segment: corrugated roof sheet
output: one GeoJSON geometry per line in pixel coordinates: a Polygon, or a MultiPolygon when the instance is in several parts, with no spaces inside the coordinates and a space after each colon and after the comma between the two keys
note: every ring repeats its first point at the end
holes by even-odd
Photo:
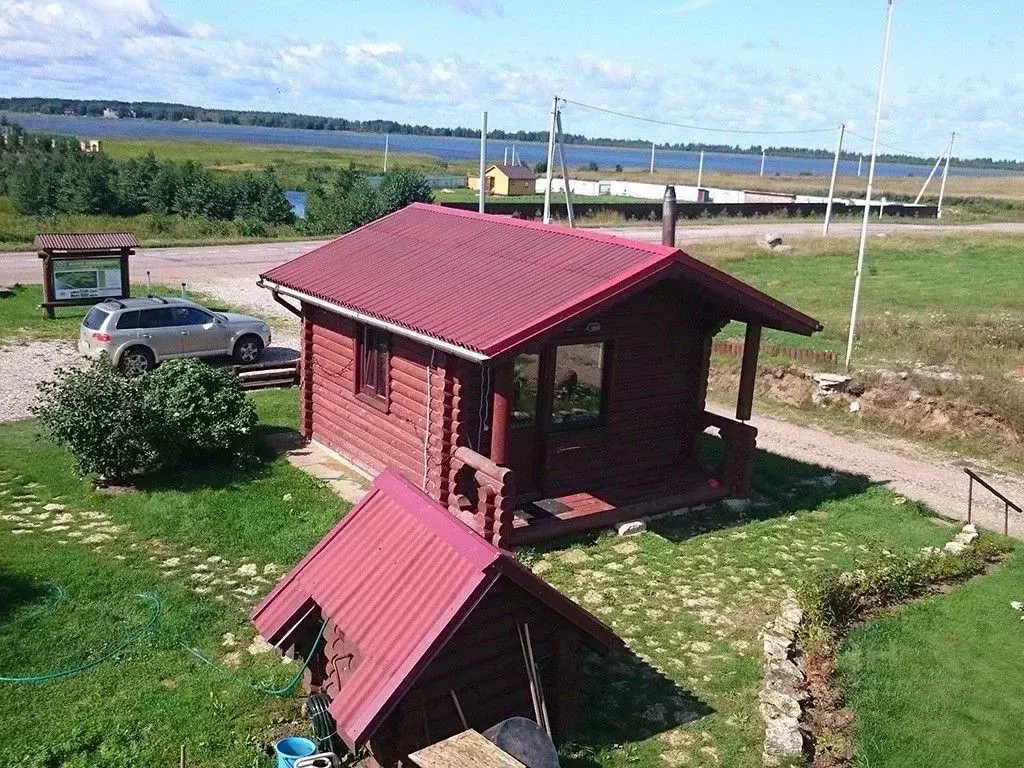
{"type": "Polygon", "coordinates": [[[746,312],[766,326],[809,335],[821,327],[817,321],[677,249],[580,229],[572,229],[511,218],[414,203],[265,273],[267,280],[314,297],[492,357],[514,351],[534,338],[587,316],[625,291],[658,279],[676,277],[687,279],[746,312]]]}
{"type": "Polygon", "coordinates": [[[509,165],[497,164],[490,167],[499,170],[510,179],[527,180],[534,180],[536,176],[533,170],[528,167],[519,165],[509,165]]]}
{"type": "Polygon", "coordinates": [[[315,600],[321,611],[359,650],[359,661],[330,708],[349,746],[364,744],[469,612],[498,578],[507,576],[579,627],[599,647],[621,643],[605,625],[469,529],[455,517],[394,471],[386,470],[377,477],[370,492],[253,611],[253,620],[263,637],[279,643],[315,600]]]}
{"type": "Polygon", "coordinates": [[[35,246],[41,250],[83,251],[118,250],[125,248],[135,248],[139,245],[133,233],[129,232],[97,232],[95,233],[41,233],[36,235],[34,242],[35,246]]]}

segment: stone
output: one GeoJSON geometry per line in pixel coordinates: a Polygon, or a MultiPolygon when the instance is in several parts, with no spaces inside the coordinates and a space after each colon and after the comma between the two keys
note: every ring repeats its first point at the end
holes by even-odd
{"type": "Polygon", "coordinates": [[[766,766],[779,766],[783,761],[801,757],[803,749],[803,738],[796,718],[785,717],[769,721],[767,725],[762,757],[766,766]]]}
{"type": "Polygon", "coordinates": [[[770,632],[765,632],[763,639],[763,650],[765,658],[771,661],[783,661],[788,660],[791,642],[789,638],[770,632]]]}
{"type": "Polygon", "coordinates": [[[824,372],[814,373],[812,378],[818,386],[818,390],[823,394],[829,394],[846,391],[848,385],[852,377],[839,374],[824,372]]]}
{"type": "Polygon", "coordinates": [[[43,508],[44,510],[49,511],[61,511],[66,509],[65,505],[57,503],[47,503],[43,508]]]}
{"type": "Polygon", "coordinates": [[[1020,601],[1011,601],[1010,605],[1013,610],[1018,611],[1024,611],[1024,604],[1020,601]]]}
{"type": "Polygon", "coordinates": [[[761,702],[760,710],[763,718],[766,722],[783,718],[799,719],[801,715],[801,705],[796,695],[776,689],[765,689],[758,695],[761,702]]]}
{"type": "Polygon", "coordinates": [[[287,502],[292,500],[293,497],[291,493],[287,493],[282,496],[282,500],[287,502]]]}
{"type": "Polygon", "coordinates": [[[636,535],[644,532],[648,529],[646,523],[641,520],[634,520],[617,525],[617,534],[622,537],[636,535]]]}
{"type": "Polygon", "coordinates": [[[781,234],[774,232],[766,232],[763,237],[763,242],[770,246],[775,247],[782,245],[783,241],[781,234]]]}
{"type": "Polygon", "coordinates": [[[965,533],[976,534],[978,533],[976,525],[972,523],[967,523],[969,524],[965,524],[961,530],[961,532],[965,533]]]}
{"type": "Polygon", "coordinates": [[[258,566],[250,563],[251,564],[245,564],[239,567],[236,572],[237,575],[243,577],[252,577],[257,575],[259,571],[258,566]]]}
{"type": "Polygon", "coordinates": [[[236,636],[230,632],[225,632],[222,638],[222,643],[223,647],[230,648],[235,647],[236,643],[236,636]]]}
{"type": "Polygon", "coordinates": [[[960,554],[966,550],[967,545],[964,543],[955,539],[946,544],[944,548],[945,552],[952,555],[956,555],[960,554]]]}
{"type": "Polygon", "coordinates": [[[861,410],[861,404],[859,400],[858,401],[854,401],[850,404],[849,409],[849,413],[859,413],[861,410]]]}

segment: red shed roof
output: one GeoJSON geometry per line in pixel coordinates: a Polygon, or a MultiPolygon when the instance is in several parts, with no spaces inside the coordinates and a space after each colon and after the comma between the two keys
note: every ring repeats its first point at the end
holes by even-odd
{"type": "Polygon", "coordinates": [[[510,165],[496,164],[489,167],[488,171],[495,168],[511,179],[526,180],[535,180],[535,174],[532,169],[525,166],[517,165],[510,165]]]}
{"type": "Polygon", "coordinates": [[[662,279],[681,278],[698,286],[737,319],[753,321],[772,328],[809,335],[822,327],[817,321],[733,277],[673,248],[586,230],[414,203],[265,273],[263,279],[326,302],[460,347],[490,358],[516,351],[536,338],[571,325],[635,290],[662,279]]]}
{"type": "Polygon", "coordinates": [[[139,245],[133,233],[129,232],[98,232],[94,233],[41,233],[36,235],[34,243],[39,250],[82,251],[102,251],[107,250],[118,251],[125,248],[135,248],[139,245]]]}
{"type": "Polygon", "coordinates": [[[322,615],[357,646],[361,659],[331,704],[331,711],[346,742],[353,747],[364,744],[463,621],[499,579],[508,577],[577,627],[590,644],[600,648],[620,646],[622,641],[605,625],[517,562],[513,557],[490,544],[392,469],[379,473],[366,497],[296,566],[254,610],[252,618],[261,635],[273,643],[281,643],[315,600],[322,615]]]}

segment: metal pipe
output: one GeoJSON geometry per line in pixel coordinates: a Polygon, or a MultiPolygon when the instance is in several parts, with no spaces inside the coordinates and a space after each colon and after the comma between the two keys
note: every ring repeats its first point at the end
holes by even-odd
{"type": "Polygon", "coordinates": [[[934,177],[943,159],[943,155],[939,155],[932,169],[920,191],[913,204],[918,206],[928,186],[934,177]]]}
{"type": "Polygon", "coordinates": [[[558,96],[553,96],[547,154],[546,179],[544,203],[543,216],[543,221],[546,225],[551,223],[551,191],[553,172],[556,120],[558,105],[558,96]]]}
{"type": "Polygon", "coordinates": [[[389,142],[389,134],[386,133],[385,138],[384,156],[383,171],[386,173],[388,170],[388,164],[389,142]]]}
{"type": "Polygon", "coordinates": [[[480,146],[479,171],[479,200],[478,209],[479,213],[485,213],[486,189],[486,181],[485,177],[486,169],[487,120],[487,111],[482,112],[482,122],[480,146]]]}
{"type": "Polygon", "coordinates": [[[651,153],[650,164],[650,173],[653,174],[654,172],[655,147],[655,143],[656,142],[652,141],[651,153]]]}
{"type": "Polygon", "coordinates": [[[698,189],[702,186],[702,179],[704,164],[705,155],[705,151],[701,149],[700,155],[698,173],[697,181],[697,185],[698,189]]]}
{"type": "Polygon", "coordinates": [[[760,176],[763,177],[764,175],[766,155],[766,150],[763,149],[762,154],[760,170],[760,176]]]}
{"type": "Polygon", "coordinates": [[[879,83],[871,157],[859,248],[847,349],[845,359],[845,368],[849,369],[852,356],[864,260],[866,249],[872,191],[877,160],[878,144],[884,100],[884,92],[891,39],[893,15],[893,0],[888,0],[888,9],[886,29],[879,83]]]}
{"type": "Polygon", "coordinates": [[[403,337],[412,339],[433,348],[453,354],[463,359],[478,363],[490,360],[489,356],[433,337],[335,304],[273,282],[262,277],[257,283],[258,286],[299,300],[306,304],[310,304],[361,323],[382,329],[403,337]]]}
{"type": "Polygon", "coordinates": [[[970,523],[972,522],[973,501],[973,485],[974,481],[973,477],[969,475],[969,485],[968,508],[968,517],[967,522],[970,523]]]}
{"type": "Polygon", "coordinates": [[[831,179],[829,195],[826,211],[823,232],[823,236],[827,236],[829,232],[833,209],[838,170],[844,137],[845,131],[845,124],[841,124],[839,131],[839,136],[834,161],[831,179]]]}
{"type": "Polygon", "coordinates": [[[677,201],[675,189],[673,185],[667,185],[665,191],[663,199],[662,222],[662,244],[671,247],[675,247],[676,235],[677,201]]]}
{"type": "Polygon", "coordinates": [[[951,136],[948,153],[947,151],[945,166],[943,173],[937,210],[937,218],[942,219],[943,204],[949,167],[953,145],[956,136],[955,131],[951,136]]]}
{"type": "Polygon", "coordinates": [[[568,220],[570,228],[575,228],[574,213],[570,180],[567,171],[565,156],[564,141],[560,112],[556,112],[556,123],[559,155],[566,199],[568,220]]]}

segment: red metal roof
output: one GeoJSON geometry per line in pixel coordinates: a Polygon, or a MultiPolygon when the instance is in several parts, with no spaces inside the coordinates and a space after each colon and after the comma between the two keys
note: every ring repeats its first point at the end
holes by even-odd
{"type": "Polygon", "coordinates": [[[809,335],[820,328],[819,322],[677,249],[586,230],[414,203],[263,274],[267,280],[322,300],[493,357],[512,352],[540,336],[568,326],[635,289],[661,279],[682,278],[701,286],[727,307],[734,308],[737,319],[751,319],[768,327],[809,335]]]}
{"type": "Polygon", "coordinates": [[[528,166],[496,164],[487,169],[495,168],[499,170],[510,179],[527,180],[535,180],[535,173],[528,166]]]}
{"type": "Polygon", "coordinates": [[[95,233],[41,233],[36,235],[34,243],[39,250],[85,251],[120,250],[126,248],[135,248],[139,245],[133,233],[129,232],[97,232],[95,233]]]}
{"type": "Polygon", "coordinates": [[[395,471],[387,469],[377,476],[368,495],[280,582],[251,615],[260,634],[275,644],[282,641],[315,600],[321,611],[359,650],[360,660],[331,704],[331,711],[346,742],[353,747],[364,744],[497,579],[508,577],[581,629],[592,645],[609,648],[622,643],[608,627],[515,561],[511,556],[491,545],[395,471]]]}

